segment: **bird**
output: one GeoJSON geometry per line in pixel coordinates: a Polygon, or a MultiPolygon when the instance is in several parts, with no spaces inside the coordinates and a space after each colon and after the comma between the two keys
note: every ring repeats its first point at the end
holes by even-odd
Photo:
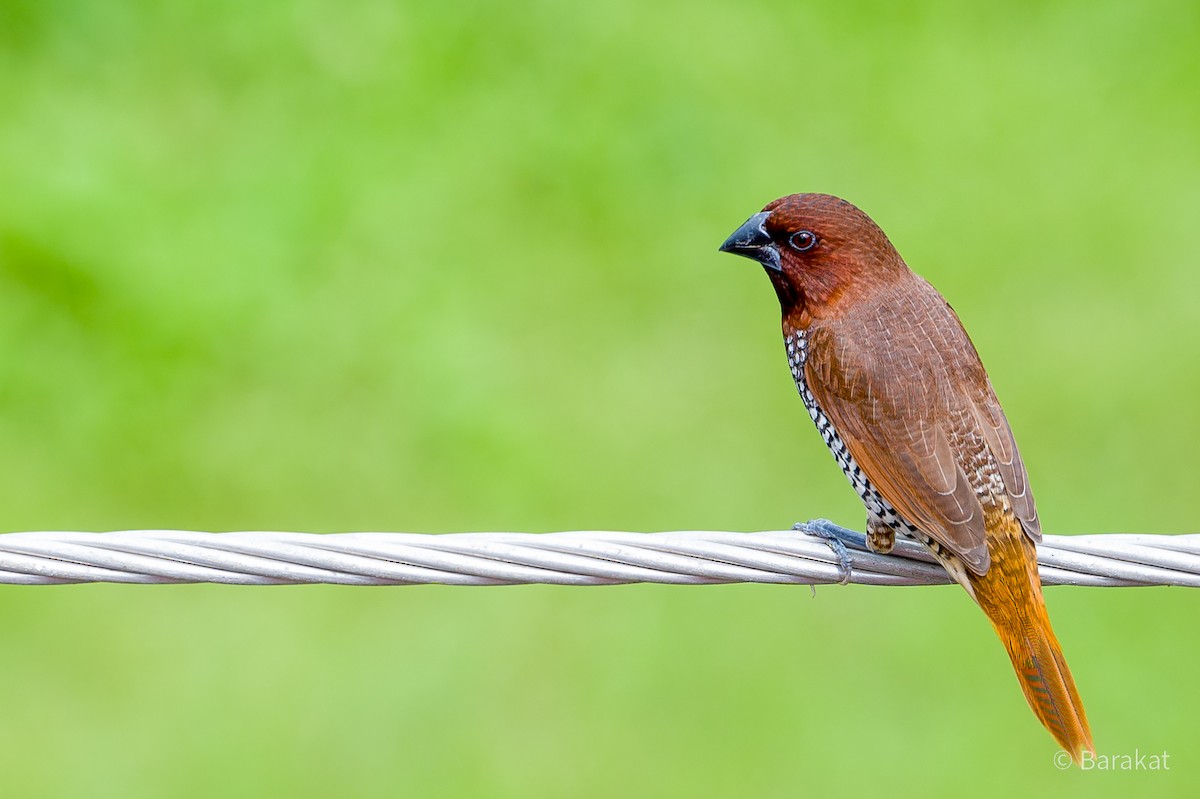
{"type": "Polygon", "coordinates": [[[919,541],[982,609],[1006,649],[1032,712],[1076,763],[1095,750],[1084,707],[1049,620],[1039,579],[1035,545],[1041,541],[1041,528],[1027,473],[1009,424],[978,353],[953,308],[931,284],[910,269],[881,228],[854,204],[830,194],[793,194],[771,202],[745,222],[719,247],[720,251],[750,258],[762,266],[780,302],[785,350],[794,383],[816,428],[867,510],[867,547],[878,554],[891,552],[897,534],[919,541]]]}

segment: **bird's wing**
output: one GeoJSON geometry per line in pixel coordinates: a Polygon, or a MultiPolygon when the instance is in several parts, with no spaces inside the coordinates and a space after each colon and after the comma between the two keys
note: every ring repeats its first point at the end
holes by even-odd
{"type": "Polygon", "coordinates": [[[987,465],[999,470],[1015,514],[1030,537],[1039,539],[1038,523],[1028,480],[1009,427],[971,343],[950,308],[937,297],[942,310],[930,316],[930,308],[901,308],[900,319],[877,318],[853,328],[810,327],[806,380],[819,405],[872,485],[904,518],[956,554],[977,574],[986,573],[989,563],[984,516],[978,493],[987,465]],[[983,441],[971,454],[968,441],[983,441]]]}
{"type": "Polygon", "coordinates": [[[975,399],[974,408],[979,428],[998,467],[1013,511],[1028,536],[1035,542],[1041,542],[1040,522],[1026,470],[1015,441],[1011,428],[990,384],[989,379],[985,396],[975,399]]]}

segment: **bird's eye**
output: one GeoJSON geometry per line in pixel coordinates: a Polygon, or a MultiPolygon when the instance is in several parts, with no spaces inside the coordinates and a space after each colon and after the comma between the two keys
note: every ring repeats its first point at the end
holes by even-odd
{"type": "Polygon", "coordinates": [[[799,252],[805,252],[811,250],[818,242],[817,237],[811,232],[807,230],[801,230],[791,235],[789,239],[790,246],[799,252]]]}

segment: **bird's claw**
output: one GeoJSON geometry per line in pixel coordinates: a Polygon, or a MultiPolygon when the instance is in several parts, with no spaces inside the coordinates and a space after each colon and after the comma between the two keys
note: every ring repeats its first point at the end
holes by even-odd
{"type": "Polygon", "coordinates": [[[817,537],[825,541],[837,558],[840,575],[838,584],[844,585],[850,582],[853,564],[848,548],[866,550],[866,537],[862,534],[835,524],[828,520],[819,519],[806,522],[795,523],[794,530],[817,537]]]}

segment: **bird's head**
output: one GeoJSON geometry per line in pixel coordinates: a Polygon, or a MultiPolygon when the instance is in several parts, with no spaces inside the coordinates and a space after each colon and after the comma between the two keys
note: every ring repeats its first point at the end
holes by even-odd
{"type": "Polygon", "coordinates": [[[762,265],[776,290],[785,316],[804,314],[817,318],[836,315],[845,304],[912,274],[882,230],[862,211],[847,201],[825,194],[795,194],[776,200],[748,220],[725,241],[720,250],[753,259],[762,265]]]}

